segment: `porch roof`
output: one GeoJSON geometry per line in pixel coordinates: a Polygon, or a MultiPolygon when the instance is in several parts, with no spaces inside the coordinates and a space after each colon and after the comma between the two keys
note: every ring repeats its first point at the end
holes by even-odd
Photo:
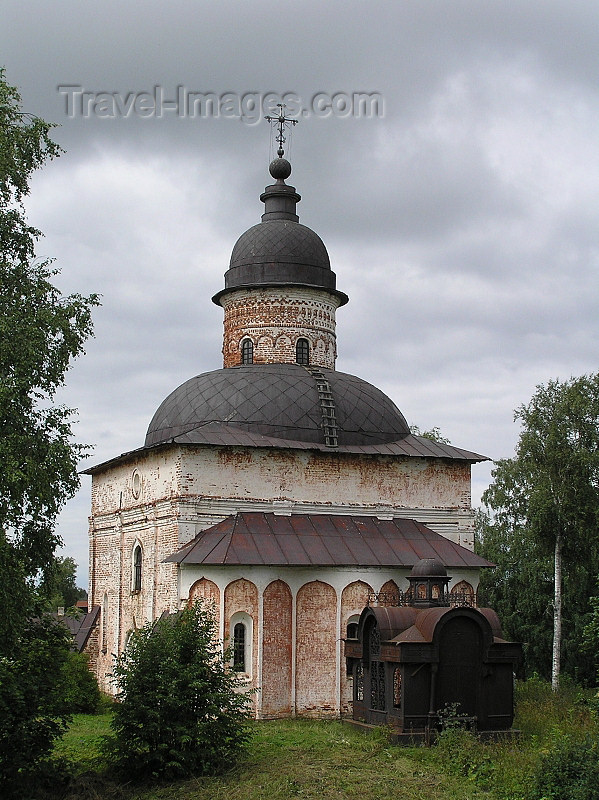
{"type": "Polygon", "coordinates": [[[190,542],[164,560],[181,564],[296,566],[364,566],[413,567],[421,558],[439,558],[447,568],[477,568],[494,566],[480,556],[435,532],[422,523],[406,518],[381,519],[373,516],[363,516],[320,514],[298,514],[284,515],[256,512],[243,512],[229,517],[201,532],[190,542]]]}

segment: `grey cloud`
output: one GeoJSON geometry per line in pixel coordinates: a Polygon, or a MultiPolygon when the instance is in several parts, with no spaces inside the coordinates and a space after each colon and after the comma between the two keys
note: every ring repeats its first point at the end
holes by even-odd
{"type": "MultiPolygon", "coordinates": [[[[31,222],[46,232],[37,252],[56,257],[62,291],[101,292],[104,306],[96,312],[96,336],[69,374],[61,400],[79,409],[77,439],[97,445],[89,465],[141,445],[152,413],[169,392],[192,375],[221,367],[222,312],[209,299],[220,287],[237,236],[259,220],[271,146],[265,122],[252,126],[230,119],[67,119],[57,84],[73,82],[95,91],[137,92],[161,84],[168,93],[179,84],[201,91],[295,91],[308,100],[315,91],[380,91],[386,96],[384,119],[304,119],[287,142],[293,166],[291,181],[302,195],[301,220],[323,236],[342,290],[350,293],[350,304],[338,313],[339,368],[374,382],[391,396],[411,422],[425,428],[437,425],[454,443],[497,458],[511,454],[518,432],[511,411],[529,398],[537,383],[598,369],[597,244],[598,175],[596,54],[599,49],[595,2],[461,0],[424,2],[284,2],[162,3],[103,2],[100,6],[65,0],[58,7],[34,0],[5,3],[2,49],[9,82],[20,84],[26,108],[61,124],[55,133],[68,152],[37,175],[29,203],[31,222]]],[[[88,486],[84,487],[63,513],[61,530],[85,577],[88,486]]],[[[488,464],[474,470],[474,502],[491,476],[488,464]]]]}

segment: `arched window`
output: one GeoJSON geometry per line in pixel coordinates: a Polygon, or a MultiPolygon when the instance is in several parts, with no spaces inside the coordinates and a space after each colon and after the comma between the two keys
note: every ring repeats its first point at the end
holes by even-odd
{"type": "Polygon", "coordinates": [[[300,365],[309,365],[310,361],[309,356],[309,343],[307,339],[303,338],[299,338],[296,343],[296,363],[300,365]]]}
{"type": "Polygon", "coordinates": [[[123,650],[126,650],[129,646],[131,642],[133,635],[134,637],[135,631],[133,630],[129,630],[126,635],[125,638],[124,643],[123,650]]]}
{"type": "Polygon", "coordinates": [[[244,612],[236,612],[230,619],[231,666],[234,671],[238,673],[242,673],[249,678],[252,671],[252,649],[253,621],[251,616],[244,612]]]}
{"type": "Polygon", "coordinates": [[[133,558],[133,571],[132,590],[135,592],[140,592],[142,587],[142,551],[141,547],[138,543],[134,549],[133,558]]]}
{"type": "Polygon", "coordinates": [[[473,587],[469,582],[462,580],[451,589],[450,596],[450,604],[453,606],[465,606],[476,607],[477,603],[477,598],[473,587]]]}
{"type": "Polygon", "coordinates": [[[251,339],[246,338],[242,341],[241,348],[241,361],[242,365],[249,365],[253,364],[253,343],[251,339]]]}
{"type": "Polygon", "coordinates": [[[246,659],[245,655],[246,639],[246,628],[243,622],[239,622],[234,625],[233,642],[233,669],[237,672],[246,672],[246,659]]]}
{"type": "Polygon", "coordinates": [[[358,636],[358,625],[360,617],[358,614],[353,614],[348,618],[346,628],[346,637],[349,639],[356,639],[358,636]]]}
{"type": "MultiPolygon", "coordinates": [[[[358,631],[359,615],[353,615],[348,618],[346,628],[346,639],[358,639],[358,631]]],[[[353,677],[353,670],[351,661],[347,660],[346,675],[349,678],[353,677]]]]}

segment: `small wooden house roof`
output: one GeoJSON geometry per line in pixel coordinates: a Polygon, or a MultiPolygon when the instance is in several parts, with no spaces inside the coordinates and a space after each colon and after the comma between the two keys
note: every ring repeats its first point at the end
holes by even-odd
{"type": "Polygon", "coordinates": [[[494,610],[489,608],[439,607],[420,609],[410,606],[405,607],[368,607],[363,610],[359,625],[359,639],[369,617],[374,617],[380,631],[381,641],[390,644],[399,645],[405,643],[429,643],[433,642],[435,631],[440,622],[447,618],[467,615],[477,620],[489,632],[489,642],[503,643],[501,627],[498,616],[494,610]]]}

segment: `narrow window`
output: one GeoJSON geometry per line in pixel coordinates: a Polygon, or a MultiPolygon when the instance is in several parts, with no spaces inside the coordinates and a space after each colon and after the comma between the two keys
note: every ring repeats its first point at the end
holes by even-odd
{"type": "Polygon", "coordinates": [[[243,340],[241,347],[241,361],[242,365],[249,365],[253,364],[253,343],[251,339],[247,338],[243,340]]]}
{"type": "Polygon", "coordinates": [[[133,591],[137,592],[141,591],[142,585],[142,553],[141,546],[137,545],[134,550],[133,569],[133,591]]]}
{"type": "Polygon", "coordinates": [[[371,690],[371,709],[376,710],[384,711],[386,707],[385,667],[384,662],[373,661],[370,668],[371,690]]]}
{"type": "Polygon", "coordinates": [[[234,625],[233,646],[233,670],[237,672],[246,672],[246,658],[245,654],[246,636],[246,628],[243,622],[239,622],[234,625]]]}
{"type": "Polygon", "coordinates": [[[102,637],[102,651],[105,655],[108,649],[107,644],[108,618],[108,597],[106,592],[103,597],[102,606],[102,623],[101,627],[102,637]]]}
{"type": "Polygon", "coordinates": [[[393,703],[394,707],[399,708],[401,707],[401,688],[402,682],[401,667],[395,667],[393,675],[393,703]]]}
{"type": "Polygon", "coordinates": [[[307,339],[303,338],[298,338],[296,345],[296,363],[300,365],[309,365],[309,343],[307,339]]]}

